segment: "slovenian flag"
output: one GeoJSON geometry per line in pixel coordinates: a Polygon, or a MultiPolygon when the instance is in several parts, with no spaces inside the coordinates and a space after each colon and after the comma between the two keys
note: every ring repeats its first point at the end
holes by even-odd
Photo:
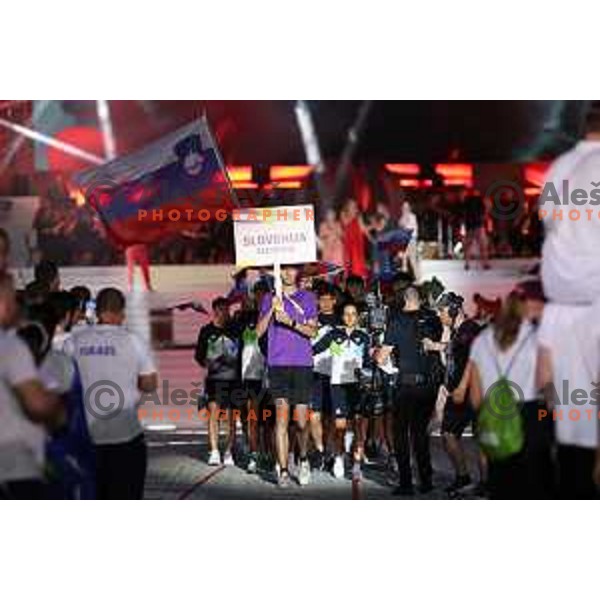
{"type": "Polygon", "coordinates": [[[229,211],[236,204],[222,159],[206,118],[199,120],[185,126],[136,152],[116,159],[98,167],[86,170],[74,176],[73,182],[78,194],[83,196],[98,214],[111,237],[122,246],[142,243],[150,244],[178,232],[193,229],[210,215],[211,220],[218,209],[229,211]]]}

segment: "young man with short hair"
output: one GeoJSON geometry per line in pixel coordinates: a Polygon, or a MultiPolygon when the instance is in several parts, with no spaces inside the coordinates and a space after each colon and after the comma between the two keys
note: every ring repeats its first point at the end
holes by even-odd
{"type": "Polygon", "coordinates": [[[157,389],[157,372],[151,352],[144,342],[125,328],[125,296],[115,288],[102,289],[96,299],[98,324],[76,330],[65,342],[64,351],[73,357],[77,363],[82,381],[87,423],[96,451],[97,493],[98,499],[139,499],[143,497],[147,460],[147,451],[142,427],[138,419],[138,404],[142,393],[151,393],[157,389]]]}
{"type": "Polygon", "coordinates": [[[195,361],[207,370],[205,382],[205,391],[208,402],[209,418],[208,422],[209,436],[209,450],[208,465],[221,465],[221,456],[219,452],[219,426],[223,416],[227,424],[227,435],[223,457],[223,465],[234,466],[234,460],[232,451],[235,438],[235,422],[233,409],[242,407],[242,390],[239,375],[239,332],[231,321],[229,301],[223,297],[218,297],[212,303],[213,317],[212,321],[200,329],[195,354],[195,361]],[[235,407],[232,402],[239,393],[239,406],[235,407]]]}
{"type": "Polygon", "coordinates": [[[259,337],[266,334],[268,338],[267,360],[269,389],[276,405],[276,426],[275,435],[279,485],[283,487],[289,485],[290,478],[288,468],[289,437],[288,432],[291,409],[298,431],[298,441],[300,453],[300,466],[298,480],[301,485],[307,485],[310,480],[310,467],[307,455],[309,406],[313,390],[313,359],[311,339],[317,332],[317,308],[316,297],[311,291],[298,289],[297,282],[299,268],[295,265],[281,265],[282,297],[270,294],[263,299],[260,315],[256,330],[259,337]]]}
{"type": "Polygon", "coordinates": [[[419,492],[428,493],[433,489],[430,444],[428,425],[434,410],[439,384],[438,368],[439,356],[430,344],[441,341],[442,327],[438,317],[422,307],[418,289],[410,285],[404,292],[404,304],[402,312],[392,313],[382,347],[377,351],[376,360],[382,365],[394,351],[397,359],[398,375],[398,383],[394,405],[394,433],[400,482],[394,493],[398,495],[410,495],[414,494],[410,452],[411,444],[413,448],[419,476],[419,492]]]}
{"type": "MultiPolygon", "coordinates": [[[[310,405],[311,412],[310,429],[314,444],[319,454],[319,468],[323,468],[324,458],[322,453],[326,450],[330,429],[331,421],[333,417],[331,403],[331,367],[332,357],[328,348],[314,356],[314,387],[312,399],[310,405]]],[[[320,290],[318,297],[319,312],[318,317],[318,330],[316,335],[313,339],[313,348],[330,331],[340,323],[336,311],[336,304],[337,298],[334,288],[330,285],[325,285],[320,290]]]]}

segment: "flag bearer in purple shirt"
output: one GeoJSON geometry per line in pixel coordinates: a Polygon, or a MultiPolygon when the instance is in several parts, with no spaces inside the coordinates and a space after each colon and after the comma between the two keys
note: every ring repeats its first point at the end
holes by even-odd
{"type": "Polygon", "coordinates": [[[308,409],[313,387],[313,357],[311,339],[316,333],[318,325],[317,318],[317,303],[315,295],[311,292],[297,288],[297,281],[300,269],[295,265],[281,265],[282,293],[281,299],[273,294],[266,295],[262,302],[259,320],[256,329],[258,336],[267,335],[267,352],[268,386],[276,407],[276,422],[275,437],[278,473],[278,484],[283,487],[289,485],[288,458],[289,443],[288,432],[289,419],[293,418],[297,427],[300,456],[300,465],[298,479],[299,485],[308,485],[310,478],[310,469],[307,453],[309,428],[307,423],[309,415],[308,409]]]}

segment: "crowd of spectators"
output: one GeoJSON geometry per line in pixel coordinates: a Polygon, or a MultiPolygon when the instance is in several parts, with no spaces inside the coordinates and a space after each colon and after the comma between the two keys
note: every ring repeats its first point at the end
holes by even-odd
{"type": "MultiPolygon", "coordinates": [[[[104,266],[125,264],[124,249],[119,247],[109,236],[102,222],[92,208],[88,204],[78,205],[68,197],[42,197],[39,208],[33,222],[33,230],[29,241],[32,264],[35,264],[41,260],[49,260],[61,266],[104,266]]],[[[152,264],[216,264],[233,262],[233,240],[231,223],[215,221],[195,224],[193,228],[167,238],[149,248],[152,264]]]]}
{"type": "MultiPolygon", "coordinates": [[[[378,233],[389,231],[401,225],[403,204],[408,200],[417,218],[418,237],[421,242],[439,243],[437,256],[441,258],[463,258],[468,226],[475,206],[480,205],[482,225],[487,236],[489,258],[508,258],[538,255],[542,237],[541,226],[536,214],[534,201],[526,202],[509,220],[497,215],[490,207],[490,202],[475,191],[438,191],[416,190],[405,195],[405,201],[394,203],[378,201],[365,211],[352,199],[345,201],[338,210],[329,209],[317,225],[321,260],[335,264],[353,263],[353,271],[364,276],[364,262],[372,262],[376,251],[374,244],[378,233]]],[[[87,204],[79,205],[69,198],[50,194],[41,198],[29,240],[32,265],[43,259],[52,261],[61,266],[78,265],[116,265],[125,263],[124,252],[110,237],[95,211],[87,204]]],[[[151,264],[226,264],[234,261],[233,229],[231,223],[214,220],[197,224],[150,246],[149,251],[151,264]]],[[[411,252],[414,261],[414,245],[411,252]]]]}

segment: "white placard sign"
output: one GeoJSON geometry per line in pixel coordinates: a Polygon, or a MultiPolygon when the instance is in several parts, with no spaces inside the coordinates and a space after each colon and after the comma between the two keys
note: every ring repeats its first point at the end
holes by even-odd
{"type": "Polygon", "coordinates": [[[237,267],[264,266],[279,264],[297,264],[315,262],[317,249],[314,219],[314,208],[311,204],[310,205],[287,206],[238,209],[233,211],[236,263],[237,267]]]}

